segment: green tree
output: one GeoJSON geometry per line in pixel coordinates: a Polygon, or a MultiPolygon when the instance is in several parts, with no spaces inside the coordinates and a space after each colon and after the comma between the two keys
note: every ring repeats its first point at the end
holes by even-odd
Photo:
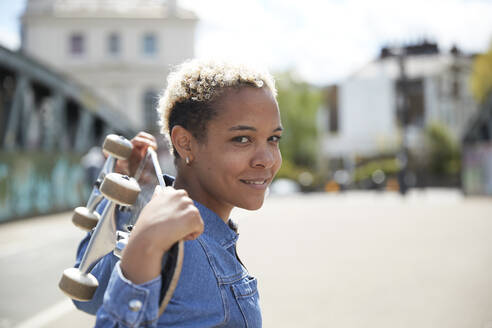
{"type": "Polygon", "coordinates": [[[278,99],[284,131],[280,145],[284,163],[279,176],[289,177],[297,179],[297,176],[291,176],[303,170],[314,172],[319,149],[318,139],[316,125],[316,115],[322,99],[320,90],[307,83],[295,80],[290,72],[286,72],[276,76],[277,87],[278,91],[278,99]]]}
{"type": "Polygon", "coordinates": [[[458,142],[454,141],[445,127],[436,123],[428,126],[425,131],[426,140],[429,151],[429,168],[430,172],[437,176],[447,176],[460,174],[461,158],[458,142]]]}
{"type": "Polygon", "coordinates": [[[483,103],[489,94],[492,93],[492,42],[489,49],[485,54],[477,55],[473,63],[471,78],[471,90],[474,97],[479,103],[483,103]]]}

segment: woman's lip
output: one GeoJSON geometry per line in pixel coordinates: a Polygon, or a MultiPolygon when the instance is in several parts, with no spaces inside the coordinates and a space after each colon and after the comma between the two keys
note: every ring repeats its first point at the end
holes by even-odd
{"type": "Polygon", "coordinates": [[[249,179],[239,179],[240,181],[245,182],[256,182],[269,183],[267,182],[271,179],[269,178],[251,178],[249,179]]]}
{"type": "Polygon", "coordinates": [[[266,189],[268,185],[268,179],[244,179],[240,179],[241,182],[247,186],[253,188],[253,189],[262,190],[266,189]],[[248,183],[245,181],[254,181],[256,182],[261,181],[263,180],[263,183],[261,184],[248,183]]]}

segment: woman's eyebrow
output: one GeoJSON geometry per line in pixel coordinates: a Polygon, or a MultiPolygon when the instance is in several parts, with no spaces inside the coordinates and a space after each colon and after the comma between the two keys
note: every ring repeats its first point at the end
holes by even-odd
{"type": "Polygon", "coordinates": [[[229,130],[230,131],[242,131],[244,130],[257,131],[257,129],[253,127],[249,126],[242,125],[238,125],[238,126],[231,127],[229,130]]]}
{"type": "MultiPolygon", "coordinates": [[[[249,126],[242,125],[238,125],[230,128],[229,131],[242,131],[244,130],[257,131],[257,129],[253,127],[249,126]]],[[[273,132],[282,131],[283,131],[283,128],[280,126],[273,130],[273,132]]]]}

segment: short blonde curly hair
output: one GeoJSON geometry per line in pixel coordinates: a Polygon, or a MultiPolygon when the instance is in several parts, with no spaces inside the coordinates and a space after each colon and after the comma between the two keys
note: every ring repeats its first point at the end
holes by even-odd
{"type": "Polygon", "coordinates": [[[207,124],[217,113],[213,104],[225,90],[230,88],[253,87],[259,88],[267,87],[275,98],[277,94],[274,79],[267,71],[242,64],[236,64],[232,62],[195,59],[187,61],[177,66],[175,70],[169,74],[167,87],[159,99],[157,110],[160,118],[159,123],[162,132],[166,138],[175,157],[179,157],[171,142],[170,133],[175,125],[181,125],[192,133],[197,140],[202,140],[206,135],[207,124]]]}

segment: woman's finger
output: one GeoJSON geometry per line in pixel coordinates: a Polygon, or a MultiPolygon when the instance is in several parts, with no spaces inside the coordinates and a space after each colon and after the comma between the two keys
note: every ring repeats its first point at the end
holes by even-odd
{"type": "Polygon", "coordinates": [[[153,148],[155,150],[157,150],[157,143],[154,141],[146,138],[138,137],[138,136],[133,139],[132,140],[132,144],[137,148],[145,148],[149,146],[153,148]]]}
{"type": "Polygon", "coordinates": [[[140,131],[137,135],[136,137],[139,137],[144,138],[150,140],[154,142],[156,141],[155,137],[153,135],[143,131],[140,131]]]}
{"type": "Polygon", "coordinates": [[[152,143],[154,144],[158,143],[156,142],[156,138],[152,135],[148,133],[144,132],[140,132],[132,139],[132,143],[134,139],[136,140],[140,140],[142,141],[147,140],[152,143]]]}

